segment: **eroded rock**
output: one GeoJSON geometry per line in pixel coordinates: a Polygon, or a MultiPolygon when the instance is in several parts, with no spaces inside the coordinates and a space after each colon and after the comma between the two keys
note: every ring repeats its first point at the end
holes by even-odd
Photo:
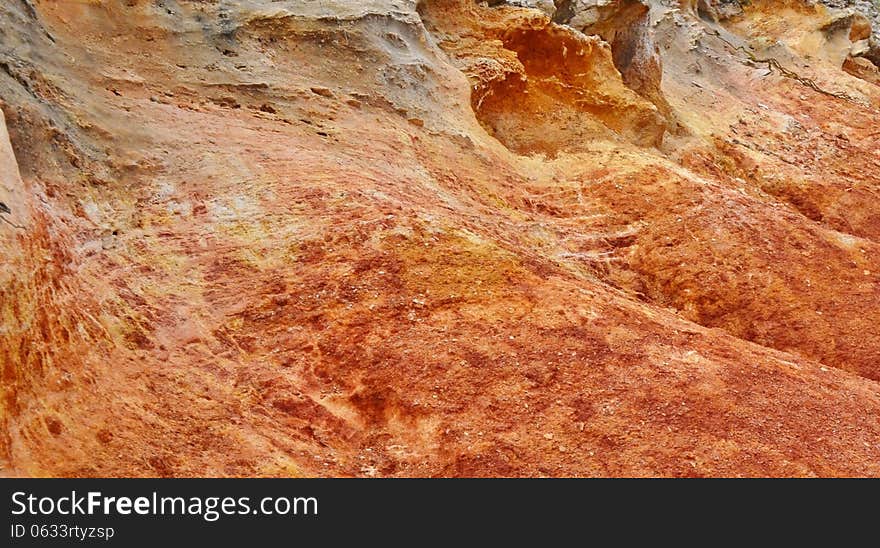
{"type": "Polygon", "coordinates": [[[10,140],[0,139],[1,200],[26,230],[0,225],[0,395],[0,461],[3,475],[64,476],[797,476],[880,475],[876,453],[880,438],[880,316],[880,217],[877,213],[880,87],[872,84],[863,50],[864,31],[855,18],[827,26],[832,15],[808,3],[751,2],[739,12],[671,2],[591,4],[579,29],[551,20],[549,6],[436,0],[168,2],[0,2],[0,95],[10,140]]]}

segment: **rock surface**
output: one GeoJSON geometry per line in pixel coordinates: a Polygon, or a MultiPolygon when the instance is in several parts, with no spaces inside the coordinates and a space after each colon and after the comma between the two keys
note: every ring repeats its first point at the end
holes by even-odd
{"type": "Polygon", "coordinates": [[[834,9],[854,11],[868,18],[872,26],[874,38],[880,42],[880,4],[875,0],[822,0],[822,4],[834,9]]]}
{"type": "Polygon", "coordinates": [[[794,0],[761,0],[744,5],[697,2],[609,2],[579,21],[571,6],[447,0],[294,1],[98,0],[87,2],[10,0],[0,7],[0,199],[10,210],[0,228],[0,365],[3,369],[0,474],[42,476],[880,476],[880,92],[863,19],[794,0]]]}

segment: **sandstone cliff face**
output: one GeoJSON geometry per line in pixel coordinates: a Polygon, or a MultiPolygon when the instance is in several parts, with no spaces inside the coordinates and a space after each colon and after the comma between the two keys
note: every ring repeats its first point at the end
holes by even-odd
{"type": "Polygon", "coordinates": [[[474,2],[463,0],[282,1],[104,0],[69,2],[11,0],[0,9],[0,199],[9,210],[0,226],[0,347],[3,475],[353,475],[357,476],[512,475],[880,475],[880,124],[880,79],[870,56],[868,19],[796,1],[727,2],[474,2]]]}

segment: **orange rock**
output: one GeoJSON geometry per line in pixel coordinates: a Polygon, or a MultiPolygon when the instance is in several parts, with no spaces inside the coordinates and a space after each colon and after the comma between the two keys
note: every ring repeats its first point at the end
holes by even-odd
{"type": "Polygon", "coordinates": [[[648,39],[635,64],[624,63],[633,21],[615,23],[596,36],[556,23],[538,10],[451,0],[277,3],[257,0],[222,4],[179,0],[171,12],[151,2],[36,2],[36,18],[18,2],[0,4],[5,59],[0,64],[0,91],[9,137],[0,125],[0,197],[26,231],[0,224],[1,475],[68,476],[880,476],[880,218],[877,213],[880,87],[829,61],[850,45],[849,35],[823,35],[827,12],[796,2],[762,2],[710,24],[698,5],[645,4],[636,35],[648,39]]]}

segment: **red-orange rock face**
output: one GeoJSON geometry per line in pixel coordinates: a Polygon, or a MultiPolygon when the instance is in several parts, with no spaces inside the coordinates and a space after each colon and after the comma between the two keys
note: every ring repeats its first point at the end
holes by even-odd
{"type": "Polygon", "coordinates": [[[617,2],[595,12],[559,13],[463,0],[79,2],[10,0],[0,7],[0,216],[1,475],[49,476],[879,476],[880,460],[880,80],[867,48],[867,19],[792,1],[756,1],[740,9],[706,3],[617,2]]]}

